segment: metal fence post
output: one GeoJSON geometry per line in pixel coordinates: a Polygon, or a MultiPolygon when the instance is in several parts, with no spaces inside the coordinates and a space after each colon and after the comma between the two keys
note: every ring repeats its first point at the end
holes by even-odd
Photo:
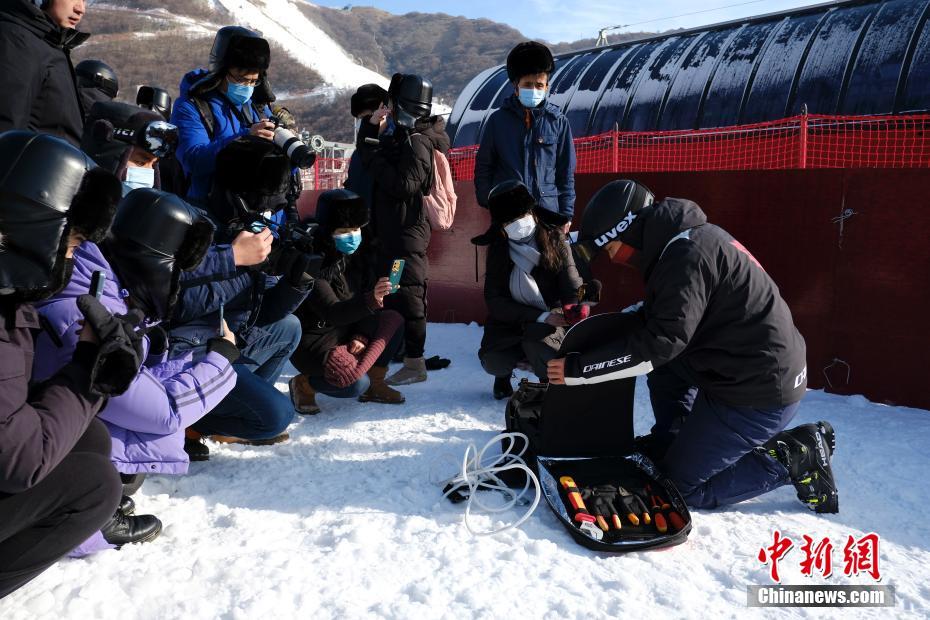
{"type": "Polygon", "coordinates": [[[611,163],[611,170],[614,174],[619,172],[619,128],[617,123],[615,123],[612,134],[611,163]]]}
{"type": "Polygon", "coordinates": [[[800,125],[800,150],[799,169],[807,169],[808,134],[809,122],[807,104],[802,105],[802,111],[800,125]]]}

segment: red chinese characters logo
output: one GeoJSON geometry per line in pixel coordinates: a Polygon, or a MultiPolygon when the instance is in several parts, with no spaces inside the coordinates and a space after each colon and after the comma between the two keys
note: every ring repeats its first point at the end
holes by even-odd
{"type": "MultiPolygon", "coordinates": [[[[879,565],[879,536],[874,533],[869,533],[857,539],[849,535],[843,549],[843,574],[849,577],[867,574],[877,581],[882,580],[879,565]]],[[[810,577],[816,573],[826,579],[833,574],[833,554],[834,546],[829,537],[825,537],[817,541],[811,536],[803,535],[804,544],[799,547],[803,556],[800,562],[801,574],[810,577]]],[[[795,545],[789,537],[783,536],[780,531],[774,530],[772,545],[759,549],[758,562],[769,565],[772,582],[780,583],[779,562],[784,559],[795,545]]]]}

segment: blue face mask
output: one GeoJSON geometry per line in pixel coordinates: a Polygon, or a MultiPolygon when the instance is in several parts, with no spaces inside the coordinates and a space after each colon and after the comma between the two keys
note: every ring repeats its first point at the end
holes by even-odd
{"type": "Polygon", "coordinates": [[[233,82],[227,81],[228,85],[226,96],[235,106],[242,106],[246,101],[250,100],[254,92],[254,86],[241,85],[233,82]]]}
{"type": "Polygon", "coordinates": [[[528,108],[535,108],[546,99],[547,91],[528,88],[519,88],[519,99],[522,105],[528,108]]]}
{"type": "Polygon", "coordinates": [[[392,136],[394,133],[396,128],[396,124],[394,120],[391,116],[386,117],[386,122],[384,130],[381,135],[388,136],[392,136]]]}
{"type": "Polygon", "coordinates": [[[133,190],[141,188],[153,188],[155,183],[155,172],[154,168],[128,167],[126,170],[126,178],[123,184],[123,194],[124,196],[133,190]]]}
{"type": "Polygon", "coordinates": [[[354,253],[359,247],[362,241],[362,235],[360,230],[356,230],[352,232],[332,236],[336,249],[343,254],[350,255],[354,253]]]}

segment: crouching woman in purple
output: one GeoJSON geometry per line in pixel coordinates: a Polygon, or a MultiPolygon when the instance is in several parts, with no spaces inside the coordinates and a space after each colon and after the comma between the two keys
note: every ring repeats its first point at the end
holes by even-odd
{"type": "MultiPolygon", "coordinates": [[[[98,245],[86,242],[75,252],[73,275],[69,284],[55,297],[38,305],[45,328],[36,341],[35,375],[40,379],[53,374],[71,358],[77,344],[80,318],[76,299],[89,291],[95,271],[107,276],[100,299],[104,307],[116,314],[123,314],[131,307],[142,311],[150,324],[169,317],[178,293],[180,273],[198,266],[212,240],[213,225],[198,211],[176,196],[151,189],[138,189],[121,200],[109,237],[98,245]]],[[[125,394],[110,399],[99,415],[112,434],[112,461],[121,475],[160,474],[186,474],[189,459],[184,450],[184,429],[200,419],[233,389],[237,377],[231,366],[239,354],[230,336],[210,340],[209,353],[195,365],[189,355],[168,360],[165,332],[157,327],[150,330],[143,343],[144,363],[125,394]]],[[[84,555],[107,547],[153,540],[161,531],[161,522],[152,515],[130,516],[134,507],[132,499],[124,497],[115,515],[100,531],[73,554],[84,555]]]]}

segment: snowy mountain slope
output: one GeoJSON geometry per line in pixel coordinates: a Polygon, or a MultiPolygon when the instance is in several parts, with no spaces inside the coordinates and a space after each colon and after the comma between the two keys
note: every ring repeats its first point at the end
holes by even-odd
{"type": "MultiPolygon", "coordinates": [[[[864,399],[809,392],[795,423],[829,419],[837,429],[836,469],[840,491],[840,515],[814,515],[799,505],[790,487],[722,511],[694,511],[694,529],[687,543],[666,551],[615,556],[587,551],[574,543],[544,504],[521,528],[488,538],[471,538],[462,524],[463,508],[440,500],[440,489],[428,481],[432,470],[450,473],[468,442],[485,443],[502,425],[503,405],[490,397],[491,379],[480,369],[476,354],[482,331],[474,325],[429,325],[428,351],[453,358],[452,368],[432,374],[429,382],[404,389],[406,406],[368,405],[319,397],[323,413],[294,422],[291,442],[267,449],[211,445],[212,461],[193,464],[189,476],[151,478],[136,497],[139,513],[150,511],[163,519],[166,529],[155,543],[106,552],[86,561],[61,561],[22,590],[0,601],[0,616],[6,620],[94,619],[416,618],[816,618],[926,618],[930,613],[930,590],[925,575],[930,556],[930,523],[924,517],[930,482],[925,451],[930,443],[930,412],[872,404],[864,399]],[[787,584],[872,583],[869,577],[847,578],[842,573],[842,543],[848,535],[879,534],[882,583],[897,587],[896,609],[746,609],[746,585],[769,583],[768,568],[755,559],[776,528],[799,544],[803,535],[834,540],[834,575],[827,580],[801,576],[797,547],[781,564],[782,581],[787,584]]],[[[635,413],[638,433],[649,429],[651,414],[644,382],[639,381],[635,413]]],[[[478,526],[492,526],[493,520],[479,516],[478,526]]]]}
{"type": "Polygon", "coordinates": [[[226,9],[236,22],[261,31],[265,37],[280,44],[298,61],[317,72],[328,86],[344,89],[354,89],[364,83],[376,83],[386,88],[389,81],[386,77],[358,64],[330,37],[299,10],[294,0],[215,0],[217,4],[226,9]]]}

